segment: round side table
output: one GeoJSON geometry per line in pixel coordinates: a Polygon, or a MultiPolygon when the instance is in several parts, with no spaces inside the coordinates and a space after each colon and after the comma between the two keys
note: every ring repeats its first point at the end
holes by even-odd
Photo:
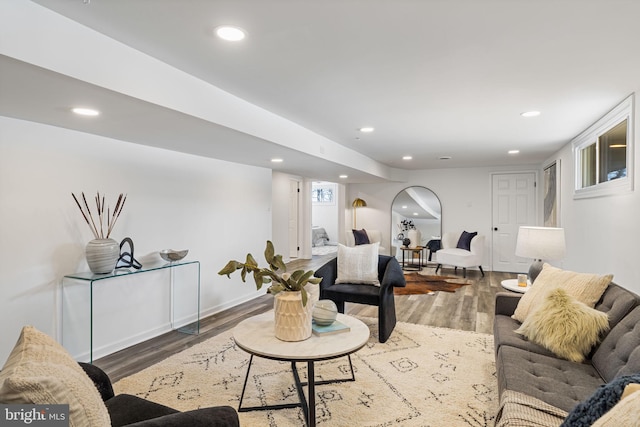
{"type": "Polygon", "coordinates": [[[526,287],[522,287],[518,285],[518,280],[516,279],[506,279],[501,282],[501,286],[506,289],[513,292],[521,293],[525,293],[531,288],[531,284],[528,280],[527,282],[527,286],[526,287]]]}

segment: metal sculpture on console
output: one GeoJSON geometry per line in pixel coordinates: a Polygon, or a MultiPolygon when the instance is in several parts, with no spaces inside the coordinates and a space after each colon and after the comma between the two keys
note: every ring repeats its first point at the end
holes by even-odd
{"type": "Polygon", "coordinates": [[[140,269],[143,265],[134,258],[134,245],[132,239],[128,237],[125,237],[120,244],[120,255],[116,264],[116,269],[121,268],[131,268],[140,269]],[[125,244],[129,244],[129,251],[123,251],[123,247],[125,244]]]}

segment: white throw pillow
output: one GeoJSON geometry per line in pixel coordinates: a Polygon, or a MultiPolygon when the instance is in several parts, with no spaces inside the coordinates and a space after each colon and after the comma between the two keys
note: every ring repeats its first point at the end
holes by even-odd
{"type": "Polygon", "coordinates": [[[80,366],[62,346],[50,337],[31,326],[25,326],[22,330],[19,338],[0,373],[0,402],[7,404],[69,404],[69,427],[99,427],[112,425],[106,406],[93,382],[80,366]]]}
{"type": "Polygon", "coordinates": [[[607,412],[592,425],[592,427],[609,427],[630,426],[637,425],[638,421],[640,418],[640,392],[636,391],[620,400],[616,405],[607,412]]]}
{"type": "Polygon", "coordinates": [[[364,284],[380,285],[378,278],[378,264],[379,242],[371,244],[361,245],[353,247],[348,247],[341,244],[338,245],[337,262],[337,278],[335,283],[364,284]]]}

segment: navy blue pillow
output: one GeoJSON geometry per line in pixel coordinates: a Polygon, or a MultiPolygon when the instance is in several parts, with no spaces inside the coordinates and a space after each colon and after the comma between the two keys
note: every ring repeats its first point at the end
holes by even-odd
{"type": "Polygon", "coordinates": [[[578,404],[568,415],[561,425],[561,427],[580,426],[590,426],[620,401],[620,398],[627,384],[640,382],[640,374],[633,374],[635,375],[622,376],[615,379],[608,383],[601,386],[586,400],[578,404]]]}
{"type": "Polygon", "coordinates": [[[462,249],[464,249],[470,251],[470,247],[471,241],[477,234],[477,232],[470,233],[465,231],[463,231],[459,239],[456,247],[462,249]]]}
{"type": "Polygon", "coordinates": [[[370,242],[367,234],[365,229],[360,230],[356,230],[354,228],[352,231],[354,236],[355,244],[355,245],[370,244],[370,242]]]}

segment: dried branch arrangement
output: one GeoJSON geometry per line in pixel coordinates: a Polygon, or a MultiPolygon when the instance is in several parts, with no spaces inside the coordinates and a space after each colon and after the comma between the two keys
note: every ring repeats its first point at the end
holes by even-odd
{"type": "Polygon", "coordinates": [[[127,196],[121,193],[118,197],[115,208],[112,213],[108,206],[105,214],[105,199],[104,195],[102,196],[97,192],[95,200],[97,211],[97,226],[84,193],[82,193],[82,205],[73,192],[72,195],[86,222],[89,226],[96,239],[108,239],[113,228],[123,209],[127,196]]]}

